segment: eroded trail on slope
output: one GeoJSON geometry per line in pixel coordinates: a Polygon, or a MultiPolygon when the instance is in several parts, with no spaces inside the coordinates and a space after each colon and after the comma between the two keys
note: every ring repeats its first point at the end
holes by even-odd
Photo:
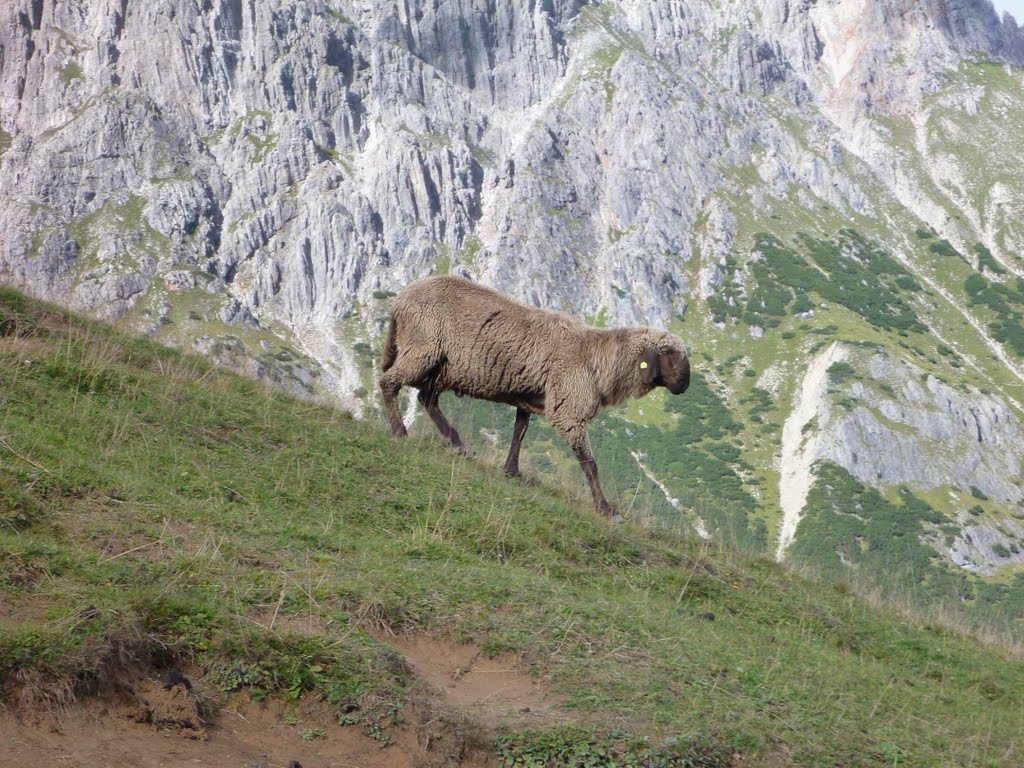
{"type": "Polygon", "coordinates": [[[100,692],[61,709],[27,704],[0,709],[0,730],[7,734],[0,765],[24,766],[67,765],[83,768],[183,768],[199,765],[224,765],[269,768],[297,763],[305,768],[356,766],[363,768],[494,768],[499,761],[489,750],[469,744],[453,723],[470,723],[484,734],[506,726],[547,726],[579,717],[562,709],[564,698],[550,689],[522,660],[508,653],[488,659],[478,646],[422,635],[387,635],[378,637],[401,653],[419,685],[401,719],[376,736],[363,725],[344,725],[337,709],[311,698],[289,703],[274,699],[254,701],[245,693],[223,694],[206,688],[197,670],[186,670],[195,688],[188,690],[179,685],[166,690],[157,671],[127,670],[103,683],[100,692]]]}
{"type": "Polygon", "coordinates": [[[781,560],[793,539],[814,478],[812,470],[818,443],[818,435],[827,411],[828,370],[831,365],[846,358],[846,350],[837,343],[833,343],[811,361],[794,399],[794,407],[783,425],[780,480],[780,505],[783,517],[775,558],[781,560]],[[818,417],[817,428],[811,423],[818,417]]]}

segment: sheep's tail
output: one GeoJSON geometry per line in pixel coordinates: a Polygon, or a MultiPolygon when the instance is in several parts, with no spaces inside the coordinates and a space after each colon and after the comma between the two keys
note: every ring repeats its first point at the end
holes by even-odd
{"type": "Polygon", "coordinates": [[[384,345],[381,362],[381,368],[382,372],[388,371],[392,366],[396,359],[398,351],[396,340],[397,325],[394,312],[391,314],[388,332],[384,345]]]}

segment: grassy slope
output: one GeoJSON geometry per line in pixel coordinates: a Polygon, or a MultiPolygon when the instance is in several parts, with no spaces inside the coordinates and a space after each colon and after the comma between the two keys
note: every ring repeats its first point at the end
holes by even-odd
{"type": "Polygon", "coordinates": [[[522,764],[564,764],[588,744],[601,765],[626,764],[651,747],[662,764],[888,765],[1012,765],[1024,760],[1020,730],[1024,665],[1012,653],[870,606],[843,588],[805,580],[765,559],[713,548],[666,531],[610,525],[545,486],[504,480],[495,468],[454,457],[432,440],[397,442],[375,427],[326,408],[281,396],[258,383],[211,369],[210,365],[2,292],[0,300],[0,686],[4,699],[32,700],[87,694],[114,665],[191,659],[211,686],[267,695],[324,697],[372,730],[393,720],[412,683],[396,652],[366,634],[368,628],[429,632],[476,641],[488,652],[520,652],[566,696],[569,717],[585,724],[580,729],[509,737],[504,754],[522,764]],[[279,630],[290,616],[308,628],[299,634],[279,630]],[[648,739],[627,749],[625,733],[648,739]],[[710,610],[718,617],[705,622],[692,614],[710,610]]]}

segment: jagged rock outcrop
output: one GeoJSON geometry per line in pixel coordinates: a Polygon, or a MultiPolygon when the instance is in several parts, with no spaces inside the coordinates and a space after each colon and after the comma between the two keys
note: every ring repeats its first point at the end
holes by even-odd
{"type": "Polygon", "coordinates": [[[494,7],[469,1],[381,6],[342,2],[244,4],[239,0],[151,7],[106,0],[71,3],[19,0],[1,10],[0,123],[11,143],[0,161],[1,274],[34,292],[109,316],[128,312],[172,271],[188,268],[213,276],[201,288],[243,304],[257,321],[328,327],[355,310],[371,327],[370,293],[399,286],[443,262],[534,301],[625,322],[667,323],[699,282],[705,295],[716,280],[712,246],[702,279],[682,267],[694,248],[698,220],[711,204],[715,242],[729,248],[728,217],[714,213],[713,193],[723,182],[720,171],[768,150],[756,166],[776,195],[797,184],[849,211],[870,207],[856,182],[793,141],[754,95],[816,104],[834,119],[909,108],[908,91],[925,87],[890,64],[894,56],[922,75],[974,49],[1016,63],[1024,56],[1021,32],[1009,19],[1000,23],[985,1],[861,2],[734,4],[727,10],[701,2],[514,2],[494,7]]]}
{"type": "Polygon", "coordinates": [[[1024,456],[1024,436],[1020,419],[1001,397],[964,385],[959,388],[943,382],[891,354],[879,351],[871,355],[866,363],[867,378],[838,387],[846,398],[842,405],[829,409],[829,418],[820,424],[817,458],[831,460],[865,483],[883,488],[903,484],[920,492],[951,484],[968,493],[973,487],[994,501],[1016,505],[1024,496],[1021,481],[1021,463],[1024,456]]]}
{"type": "Polygon", "coordinates": [[[962,527],[961,532],[949,546],[938,545],[939,549],[945,551],[952,562],[959,567],[978,574],[991,575],[1003,566],[1024,563],[1024,550],[1021,545],[1024,540],[1024,526],[1018,520],[1008,519],[995,524],[991,523],[979,523],[967,512],[958,515],[957,521],[962,527]]]}
{"type": "Polygon", "coordinates": [[[767,4],[765,12],[766,24],[777,33],[794,70],[803,74],[818,102],[843,125],[852,125],[856,118],[867,113],[887,115],[910,113],[918,108],[922,95],[933,90],[947,68],[954,67],[964,55],[980,51],[997,59],[1020,65],[1024,62],[1024,35],[1011,17],[998,21],[989,0],[940,0],[881,2],[866,0],[835,0],[819,3],[785,1],[767,4]]]}

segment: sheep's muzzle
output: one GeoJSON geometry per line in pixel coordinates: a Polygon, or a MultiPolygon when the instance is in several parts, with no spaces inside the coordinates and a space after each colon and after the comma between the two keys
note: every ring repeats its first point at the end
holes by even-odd
{"type": "Polygon", "coordinates": [[[669,358],[662,362],[662,385],[674,395],[684,394],[690,383],[690,366],[688,358],[685,354],[677,353],[667,356],[669,358]]]}

